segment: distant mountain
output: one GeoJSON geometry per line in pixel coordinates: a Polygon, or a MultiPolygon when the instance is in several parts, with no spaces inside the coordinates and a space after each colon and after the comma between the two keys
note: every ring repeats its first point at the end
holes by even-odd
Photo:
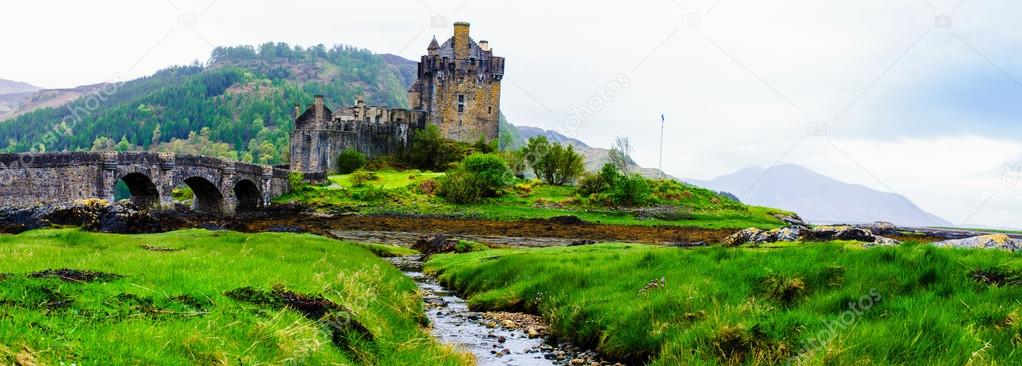
{"type": "Polygon", "coordinates": [[[20,107],[25,100],[29,98],[37,91],[42,88],[26,83],[8,80],[0,79],[0,120],[6,119],[6,116],[12,113],[20,107]]]}
{"type": "Polygon", "coordinates": [[[42,88],[23,82],[13,81],[12,80],[0,79],[0,95],[16,94],[20,94],[33,92],[42,89],[42,88]]]}
{"type": "MultiPolygon", "coordinates": [[[[541,128],[526,126],[511,126],[517,129],[518,135],[521,139],[517,143],[522,146],[529,138],[540,136],[546,136],[551,141],[574,146],[575,150],[585,157],[585,166],[587,171],[594,171],[598,170],[605,164],[609,162],[609,155],[610,149],[592,147],[588,145],[580,140],[566,136],[555,131],[547,130],[541,128]]],[[[663,173],[657,169],[641,167],[632,160],[630,163],[630,171],[638,173],[643,176],[650,178],[658,178],[677,179],[663,173]]]]}
{"type": "Polygon", "coordinates": [[[924,211],[904,196],[896,194],[877,191],[861,185],[845,183],[797,165],[780,165],[767,170],[759,167],[748,168],[708,181],[688,179],[689,183],[711,189],[733,192],[745,203],[784,209],[796,212],[808,221],[816,223],[865,223],[877,221],[885,221],[906,226],[953,226],[950,222],[924,211]]]}

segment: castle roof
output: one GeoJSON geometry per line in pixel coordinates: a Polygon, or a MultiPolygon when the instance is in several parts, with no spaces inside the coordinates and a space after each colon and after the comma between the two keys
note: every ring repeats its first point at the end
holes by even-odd
{"type": "MultiPolygon", "coordinates": [[[[303,125],[309,122],[314,122],[315,118],[315,106],[313,105],[307,108],[296,120],[296,127],[303,125]]],[[[332,119],[333,111],[329,108],[324,105],[324,121],[328,121],[332,119]]]]}
{"type": "Polygon", "coordinates": [[[436,50],[440,47],[437,40],[435,36],[434,36],[432,40],[427,49],[430,50],[436,50]]]}
{"type": "MultiPolygon", "coordinates": [[[[454,44],[454,37],[451,37],[438,48],[438,55],[441,57],[446,57],[451,59],[455,59],[454,44]]],[[[469,38],[470,48],[469,57],[481,60],[490,58],[490,53],[482,50],[482,48],[471,38],[469,38]]]]}

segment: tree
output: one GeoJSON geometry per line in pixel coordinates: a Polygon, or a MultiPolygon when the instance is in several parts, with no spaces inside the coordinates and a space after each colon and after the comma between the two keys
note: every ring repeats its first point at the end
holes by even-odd
{"type": "Polygon", "coordinates": [[[525,153],[521,150],[514,150],[510,151],[505,151],[501,153],[515,177],[520,179],[524,179],[526,170],[528,166],[527,162],[525,158],[525,153]]]}
{"type": "Polygon", "coordinates": [[[349,174],[364,167],[368,161],[365,155],[353,148],[347,148],[339,156],[337,162],[337,167],[340,174],[349,174]]]}
{"type": "Polygon", "coordinates": [[[525,160],[531,168],[533,172],[537,177],[541,177],[540,171],[543,165],[543,159],[547,154],[550,148],[550,144],[546,137],[547,136],[537,136],[529,139],[527,145],[522,150],[525,160]]]}
{"type": "Polygon", "coordinates": [[[612,163],[620,172],[629,173],[630,166],[633,162],[631,155],[633,149],[627,137],[617,137],[614,144],[608,154],[611,165],[612,163]]]}
{"type": "Polygon", "coordinates": [[[574,151],[574,147],[570,145],[566,147],[559,144],[552,144],[546,151],[546,153],[539,157],[533,165],[534,169],[538,171],[537,175],[547,183],[557,185],[564,185],[575,181],[584,170],[584,161],[583,157],[574,151]]]}

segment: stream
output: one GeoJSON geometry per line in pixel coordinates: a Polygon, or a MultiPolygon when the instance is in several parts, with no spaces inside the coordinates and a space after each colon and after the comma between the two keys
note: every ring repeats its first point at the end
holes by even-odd
{"type": "Polygon", "coordinates": [[[526,366],[557,365],[613,365],[599,359],[595,352],[581,350],[565,342],[557,342],[544,334],[546,327],[540,318],[526,314],[508,313],[484,313],[471,311],[466,301],[453,292],[443,287],[434,279],[422,273],[422,263],[417,256],[389,259],[407,276],[413,279],[422,292],[426,313],[430,321],[432,335],[442,343],[454,345],[475,355],[478,365],[489,366],[522,365],[526,366]]]}

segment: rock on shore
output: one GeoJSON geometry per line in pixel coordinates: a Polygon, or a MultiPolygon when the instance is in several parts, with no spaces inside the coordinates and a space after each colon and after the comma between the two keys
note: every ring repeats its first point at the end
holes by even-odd
{"type": "Polygon", "coordinates": [[[998,249],[1012,251],[1016,251],[1022,248],[1022,240],[1017,239],[1013,239],[1006,235],[1002,234],[994,234],[992,235],[985,235],[962,239],[953,240],[949,240],[933,243],[932,245],[940,247],[959,248],[969,248],[998,249]]]}

